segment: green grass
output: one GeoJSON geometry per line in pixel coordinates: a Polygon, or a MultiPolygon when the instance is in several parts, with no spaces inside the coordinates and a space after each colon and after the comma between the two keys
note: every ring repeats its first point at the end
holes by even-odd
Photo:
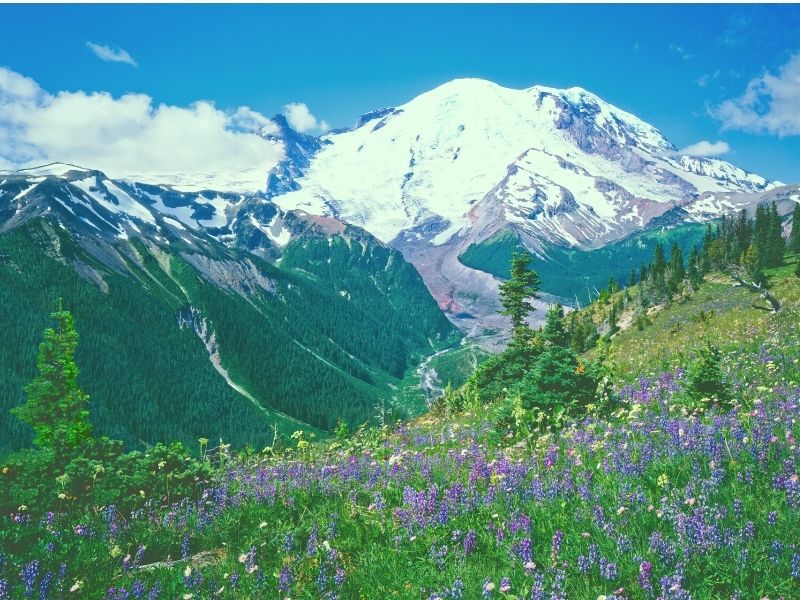
{"type": "Polygon", "coordinates": [[[640,331],[632,326],[614,336],[620,375],[652,372],[657,369],[671,369],[685,363],[698,346],[708,341],[726,351],[756,351],[772,337],[782,336],[789,340],[796,334],[800,321],[800,279],[793,275],[799,256],[788,255],[784,266],[766,270],[771,291],[784,306],[776,316],[763,309],[768,304],[754,292],[733,285],[731,279],[719,273],[710,275],[697,292],[686,297],[678,298],[667,306],[650,311],[651,324],[640,331]]]}

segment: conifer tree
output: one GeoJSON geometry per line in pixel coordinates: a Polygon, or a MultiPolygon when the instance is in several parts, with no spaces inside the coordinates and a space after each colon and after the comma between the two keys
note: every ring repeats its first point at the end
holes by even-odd
{"type": "Polygon", "coordinates": [[[663,246],[661,242],[657,242],[654,251],[654,256],[649,272],[653,277],[664,274],[666,270],[666,261],[663,246]]]}
{"type": "Polygon", "coordinates": [[[711,251],[714,240],[714,236],[711,224],[708,222],[702,248],[701,256],[702,260],[700,266],[703,275],[707,274],[711,268],[711,251]]]}
{"type": "Polygon", "coordinates": [[[780,266],[783,262],[783,256],[785,249],[785,241],[782,234],[782,223],[778,212],[776,203],[773,201],[768,210],[768,229],[766,237],[767,243],[765,250],[764,262],[768,266],[780,266]]]}
{"type": "Polygon", "coordinates": [[[669,272],[668,287],[671,294],[677,291],[680,284],[686,276],[684,265],[682,252],[677,242],[674,242],[671,248],[671,253],[669,267],[669,272]]]}
{"type": "Polygon", "coordinates": [[[695,246],[690,252],[688,261],[687,276],[690,284],[693,290],[697,290],[703,280],[702,263],[702,259],[700,253],[695,246]]]}
{"type": "Polygon", "coordinates": [[[569,341],[564,325],[564,311],[562,305],[558,304],[549,308],[546,314],[545,324],[542,330],[541,335],[542,340],[558,346],[567,346],[569,341]]]}
{"type": "Polygon", "coordinates": [[[800,203],[797,203],[794,208],[792,218],[792,226],[788,246],[788,250],[796,253],[800,253],[800,203]]]}
{"type": "Polygon", "coordinates": [[[747,274],[757,285],[762,285],[766,282],[766,278],[763,272],[763,260],[759,246],[760,245],[754,243],[749,247],[742,260],[742,264],[745,268],[747,274]]]}
{"type": "Polygon", "coordinates": [[[500,313],[511,318],[512,324],[512,342],[521,343],[526,341],[531,337],[532,331],[525,320],[529,313],[535,309],[528,299],[537,299],[540,282],[539,274],[530,268],[531,256],[526,253],[515,253],[512,257],[510,270],[511,278],[500,285],[500,296],[503,309],[500,313]]]}
{"type": "Polygon", "coordinates": [[[44,339],[39,348],[37,363],[39,374],[25,389],[27,396],[26,403],[11,410],[13,414],[33,428],[35,433],[34,444],[44,449],[49,449],[61,454],[82,445],[91,438],[92,428],[88,418],[89,397],[77,387],[77,379],[79,372],[74,359],[78,338],[71,313],[63,309],[60,299],[58,310],[50,315],[56,326],[44,330],[44,339]]]}

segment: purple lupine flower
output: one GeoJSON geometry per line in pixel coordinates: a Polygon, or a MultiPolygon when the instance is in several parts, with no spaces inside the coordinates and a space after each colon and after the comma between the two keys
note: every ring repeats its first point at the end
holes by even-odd
{"type": "Polygon", "coordinates": [[[531,591],[531,600],[545,600],[545,596],[544,575],[541,573],[536,573],[534,576],[534,580],[531,591]]]}
{"type": "Polygon", "coordinates": [[[134,566],[138,567],[142,564],[144,557],[145,546],[140,544],[137,549],[134,561],[134,566]]]}
{"type": "Polygon", "coordinates": [[[467,533],[464,539],[463,544],[463,548],[465,556],[467,556],[473,553],[475,549],[476,545],[476,533],[474,529],[470,529],[467,533]]]}
{"type": "Polygon", "coordinates": [[[49,594],[49,590],[54,574],[49,571],[42,577],[40,584],[40,590],[39,594],[40,596],[40,600],[46,600],[49,594]]]}
{"type": "Polygon", "coordinates": [[[600,571],[601,576],[605,579],[610,581],[616,579],[618,575],[618,569],[616,563],[609,561],[602,556],[599,563],[600,571]]]}
{"type": "Polygon", "coordinates": [[[770,550],[770,560],[774,563],[778,563],[783,555],[784,548],[784,544],[779,540],[773,540],[770,550]]]}
{"type": "Polygon", "coordinates": [[[9,596],[10,587],[6,579],[0,579],[0,600],[6,600],[9,596]]]}
{"type": "Polygon", "coordinates": [[[290,566],[284,566],[280,572],[278,586],[279,591],[284,593],[288,593],[294,580],[292,572],[290,566]]]}
{"type": "Polygon", "coordinates": [[[553,536],[552,541],[552,554],[554,558],[558,556],[560,552],[564,536],[563,530],[556,530],[553,536]]]}
{"type": "Polygon", "coordinates": [[[645,590],[650,590],[652,586],[651,582],[652,570],[652,564],[648,561],[641,561],[639,569],[639,576],[638,580],[641,587],[645,590]]]}
{"type": "Polygon", "coordinates": [[[796,579],[800,579],[800,553],[793,553],[791,561],[791,573],[792,577],[796,579]]]}
{"type": "Polygon", "coordinates": [[[144,584],[140,580],[136,580],[133,584],[131,590],[132,595],[136,598],[142,598],[145,592],[145,588],[144,584]]]}
{"type": "Polygon", "coordinates": [[[510,578],[504,576],[501,580],[499,589],[503,593],[509,593],[511,590],[511,583],[510,578]]]}
{"type": "Polygon", "coordinates": [[[21,573],[21,577],[25,591],[25,596],[28,597],[33,596],[35,585],[39,570],[39,560],[34,560],[24,565],[21,573]]]}
{"type": "Polygon", "coordinates": [[[181,546],[181,554],[182,560],[187,560],[190,556],[190,537],[189,533],[185,533],[182,539],[181,546]]]}

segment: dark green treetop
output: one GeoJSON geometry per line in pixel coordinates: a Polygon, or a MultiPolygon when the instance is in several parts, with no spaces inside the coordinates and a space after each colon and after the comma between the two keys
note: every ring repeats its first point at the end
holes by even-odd
{"type": "Polygon", "coordinates": [[[501,314],[510,317],[512,322],[512,334],[513,342],[523,342],[531,337],[532,331],[525,319],[535,309],[529,300],[538,298],[537,293],[540,287],[540,279],[538,273],[530,268],[531,256],[526,253],[516,253],[512,256],[510,273],[512,277],[500,285],[500,297],[503,308],[501,314]]]}
{"type": "Polygon", "coordinates": [[[89,397],[77,387],[77,379],[79,372],[74,357],[78,341],[78,334],[74,327],[73,318],[70,312],[63,309],[60,300],[58,310],[50,315],[56,326],[44,330],[44,338],[39,348],[37,363],[39,374],[26,388],[27,402],[11,410],[13,414],[33,428],[35,433],[34,444],[44,449],[51,449],[59,453],[81,446],[91,439],[92,427],[88,417],[89,397]]]}

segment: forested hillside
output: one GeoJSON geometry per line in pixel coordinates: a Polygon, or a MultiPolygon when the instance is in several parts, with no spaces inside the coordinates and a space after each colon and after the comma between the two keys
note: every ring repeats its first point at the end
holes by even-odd
{"type": "Polygon", "coordinates": [[[0,380],[0,422],[9,435],[0,440],[2,450],[27,445],[30,434],[8,415],[8,409],[24,400],[22,386],[34,373],[37,335],[60,296],[82,325],[83,337],[79,352],[86,388],[92,399],[92,419],[98,432],[134,445],[172,440],[194,444],[199,437],[221,438],[237,446],[262,447],[273,439],[272,423],[285,435],[297,429],[332,429],[339,418],[354,426],[374,419],[376,401],[391,402],[393,390],[422,353],[458,339],[452,327],[433,302],[415,271],[398,255],[365,236],[360,244],[351,245],[342,238],[319,237],[319,256],[312,260],[302,245],[292,248],[286,266],[278,269],[253,256],[230,251],[209,241],[212,252],[197,254],[179,243],[164,246],[136,238],[117,243],[117,255],[127,268],[102,263],[65,230],[39,218],[0,236],[0,298],[5,309],[0,317],[7,342],[0,351],[3,376],[0,380]],[[322,260],[332,271],[313,273],[316,260],[322,260]],[[226,371],[238,391],[229,386],[212,361],[226,371]]]}

